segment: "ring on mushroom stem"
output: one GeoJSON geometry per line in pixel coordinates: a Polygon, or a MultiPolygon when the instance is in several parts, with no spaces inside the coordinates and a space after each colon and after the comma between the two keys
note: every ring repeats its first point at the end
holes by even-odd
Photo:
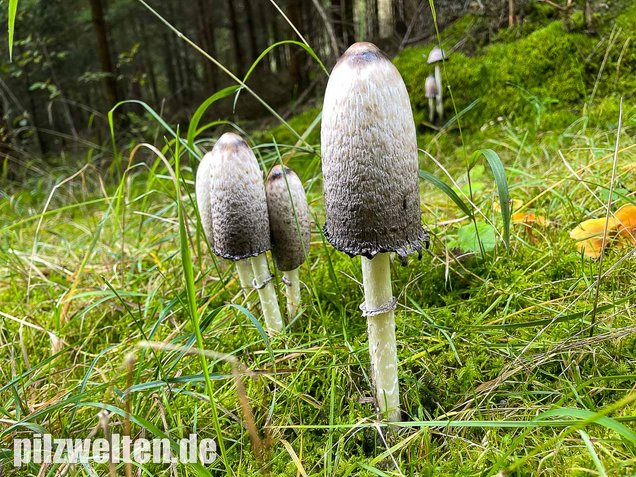
{"type": "Polygon", "coordinates": [[[355,43],[343,54],[331,73],[324,98],[321,134],[323,180],[326,211],[325,236],[335,248],[352,256],[360,255],[365,299],[364,308],[367,312],[370,359],[376,402],[381,415],[392,421],[400,420],[397,350],[390,267],[390,253],[395,252],[403,261],[409,253],[420,253],[428,238],[421,223],[416,132],[409,98],[403,79],[391,61],[372,43],[355,43]]]}
{"type": "Polygon", "coordinates": [[[287,311],[290,319],[296,316],[301,302],[299,268],[306,259],[310,244],[310,217],[308,205],[303,185],[297,175],[291,169],[277,164],[271,170],[266,182],[266,189],[272,246],[272,254],[277,268],[283,272],[283,281],[286,285],[285,290],[287,302],[287,311]]]}
{"type": "Polygon", "coordinates": [[[253,152],[241,137],[233,133],[226,133],[220,137],[211,152],[206,154],[197,173],[197,198],[200,210],[204,210],[206,214],[206,232],[216,255],[236,262],[240,280],[244,291],[249,289],[254,282],[262,285],[257,289],[267,329],[271,334],[280,331],[283,325],[274,285],[270,280],[271,275],[265,254],[271,247],[268,212],[262,173],[253,152]]]}

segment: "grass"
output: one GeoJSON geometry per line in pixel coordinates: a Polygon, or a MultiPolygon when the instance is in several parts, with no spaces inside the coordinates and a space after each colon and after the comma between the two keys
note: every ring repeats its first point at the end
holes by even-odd
{"type": "MultiPolygon", "coordinates": [[[[217,439],[222,456],[211,466],[142,466],[140,475],[335,475],[633,475],[636,471],[636,395],[635,272],[632,248],[609,247],[602,262],[581,258],[567,232],[586,218],[604,216],[610,198],[613,210],[632,200],[636,184],[629,166],[636,163],[634,110],[626,107],[618,145],[618,116],[614,125],[589,127],[585,116],[558,129],[525,129],[502,119],[484,118],[487,130],[422,132],[421,167],[448,183],[463,202],[471,201],[479,221],[494,227],[492,246],[466,251],[462,235],[471,221],[450,197],[422,179],[423,219],[433,238],[430,252],[404,267],[394,264],[394,288],[401,291],[396,317],[404,421],[399,430],[388,432],[377,423],[370,399],[366,324],[357,310],[362,297],[359,263],[333,250],[322,237],[323,210],[314,112],[288,125],[296,129],[289,142],[271,143],[272,132],[259,132],[257,152],[265,171],[282,160],[295,168],[307,189],[314,219],[310,257],[302,269],[304,312],[280,337],[268,338],[263,331],[258,310],[245,305],[232,265],[214,258],[204,240],[193,200],[193,171],[184,146],[205,148],[203,135],[173,133],[184,138],[181,146],[170,137],[154,151],[143,146],[120,157],[121,173],[107,172],[95,158],[80,166],[41,167],[20,187],[7,184],[0,206],[0,453],[7,475],[58,475],[59,465],[42,470],[35,464],[16,472],[10,465],[13,439],[46,430],[56,437],[86,437],[98,424],[98,411],[108,409],[113,433],[129,427],[133,436],[166,436],[174,441],[192,432],[217,439]],[[512,224],[509,251],[506,247],[496,185],[489,169],[477,164],[467,176],[469,154],[483,149],[494,149],[505,166],[510,197],[551,222],[548,226],[512,224]],[[299,135],[312,147],[295,147],[299,135]],[[424,151],[434,151],[438,166],[424,151]]],[[[77,466],[65,475],[90,475],[90,468],[77,466]]],[[[107,465],[95,465],[96,471],[105,475],[107,465]]]]}

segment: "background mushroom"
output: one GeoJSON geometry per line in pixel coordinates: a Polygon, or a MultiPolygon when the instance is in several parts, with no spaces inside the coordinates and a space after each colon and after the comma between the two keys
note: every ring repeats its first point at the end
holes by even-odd
{"type": "Polygon", "coordinates": [[[325,236],[335,248],[352,256],[361,255],[365,302],[361,307],[368,320],[369,347],[376,400],[381,413],[393,422],[400,419],[394,311],[396,301],[392,294],[390,270],[390,252],[396,252],[405,263],[407,254],[416,251],[421,254],[422,243],[429,239],[421,224],[416,133],[409,97],[402,77],[388,58],[372,43],[356,43],[349,48],[338,61],[329,79],[324,99],[321,135],[326,217],[325,236]]]}
{"type": "MultiPolygon", "coordinates": [[[[271,249],[269,222],[263,177],[256,158],[247,143],[239,136],[233,133],[225,133],[217,142],[209,155],[209,192],[208,200],[210,213],[209,217],[213,236],[212,246],[214,253],[221,257],[235,261],[242,281],[248,280],[249,268],[253,271],[253,285],[258,292],[266,325],[270,333],[282,330],[282,320],[273,283],[265,252],[271,249]]],[[[208,206],[199,204],[200,211],[208,206]]],[[[201,179],[203,188],[206,179],[201,179]]],[[[200,196],[205,201],[205,193],[200,196]]]]}
{"type": "Polygon", "coordinates": [[[437,100],[437,112],[440,122],[443,121],[444,114],[443,101],[443,94],[441,74],[441,62],[446,61],[447,57],[444,51],[436,45],[429,54],[427,61],[428,64],[434,64],[435,68],[435,78],[437,85],[438,93],[436,98],[437,100]]]}
{"type": "Polygon", "coordinates": [[[429,122],[433,123],[435,115],[435,100],[438,95],[437,83],[435,78],[433,75],[429,75],[426,79],[425,84],[425,95],[428,99],[429,107],[429,122]]]}
{"type": "MultiPolygon", "coordinates": [[[[214,243],[212,223],[212,206],[210,200],[210,167],[213,157],[212,152],[206,153],[201,161],[197,170],[195,182],[196,198],[202,225],[206,236],[212,248],[214,247],[214,243]]],[[[254,276],[251,263],[247,260],[239,260],[235,262],[241,287],[246,298],[248,297],[252,289],[254,276]]]]}
{"type": "Polygon", "coordinates": [[[301,301],[299,268],[307,257],[310,243],[310,215],[304,188],[298,176],[290,169],[277,164],[271,171],[266,182],[266,190],[272,247],[272,253],[277,268],[283,272],[283,280],[285,284],[288,317],[292,318],[296,315],[301,301]]]}

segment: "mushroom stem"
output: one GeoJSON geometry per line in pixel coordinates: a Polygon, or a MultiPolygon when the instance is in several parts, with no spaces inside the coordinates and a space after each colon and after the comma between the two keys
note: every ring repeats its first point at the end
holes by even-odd
{"type": "Polygon", "coordinates": [[[285,284],[285,292],[287,303],[287,313],[289,318],[291,319],[296,316],[301,302],[301,292],[299,276],[299,268],[292,270],[283,272],[283,276],[285,284]]]}
{"type": "Polygon", "coordinates": [[[246,299],[248,298],[253,288],[254,274],[253,268],[251,263],[249,259],[243,259],[235,262],[241,288],[246,299]]]}
{"type": "Polygon", "coordinates": [[[435,98],[431,97],[432,98],[428,98],[429,108],[429,122],[433,124],[435,113],[435,98]]]}
{"type": "Polygon", "coordinates": [[[436,97],[437,105],[437,109],[438,119],[443,122],[444,113],[443,102],[443,92],[442,87],[441,68],[438,62],[435,67],[435,78],[437,85],[438,93],[436,97]]]}
{"type": "Polygon", "coordinates": [[[258,292],[264,319],[269,333],[273,334],[281,331],[283,327],[283,323],[282,318],[278,304],[276,292],[265,253],[260,254],[260,255],[250,258],[253,270],[255,282],[255,286],[258,292]]]}
{"type": "MultiPolygon", "coordinates": [[[[395,422],[400,421],[401,416],[399,399],[398,368],[394,310],[368,316],[368,333],[372,380],[375,386],[375,395],[380,414],[390,421],[395,422]]],[[[393,298],[392,294],[390,264],[390,253],[380,253],[372,259],[361,257],[363,284],[365,299],[365,308],[367,313],[380,310],[385,307],[390,308],[393,298]]]]}

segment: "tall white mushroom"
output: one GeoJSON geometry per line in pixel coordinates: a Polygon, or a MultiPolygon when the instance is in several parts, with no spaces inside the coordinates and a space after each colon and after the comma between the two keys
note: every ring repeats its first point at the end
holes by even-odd
{"type": "Polygon", "coordinates": [[[446,53],[439,47],[435,46],[428,55],[427,64],[435,64],[435,78],[437,85],[438,93],[436,98],[437,100],[437,113],[440,121],[443,121],[444,114],[443,99],[443,93],[441,73],[441,62],[446,61],[447,57],[446,53]]]}
{"type": "Polygon", "coordinates": [[[425,84],[425,95],[428,99],[429,107],[429,122],[433,123],[435,116],[435,100],[438,95],[438,91],[436,79],[433,75],[429,75],[426,79],[425,84]]]}
{"type": "Polygon", "coordinates": [[[272,254],[277,268],[283,272],[287,302],[287,311],[290,319],[296,315],[301,302],[301,296],[299,268],[306,259],[308,254],[310,243],[310,215],[304,188],[298,176],[289,168],[277,165],[271,170],[266,182],[266,191],[269,215],[272,249],[272,254]]]}
{"type": "Polygon", "coordinates": [[[428,237],[421,224],[416,133],[409,97],[402,77],[388,58],[372,43],[356,43],[349,48],[338,61],[331,74],[324,97],[321,137],[326,215],[325,236],[335,248],[352,256],[361,255],[365,302],[361,307],[368,320],[369,346],[376,401],[381,414],[393,422],[400,419],[397,352],[394,311],[396,304],[391,288],[390,253],[395,251],[404,262],[411,251],[421,253],[422,243],[427,243],[428,237]]]}
{"type": "Polygon", "coordinates": [[[258,292],[264,317],[268,331],[274,333],[281,330],[283,324],[272,279],[265,252],[271,249],[270,232],[266,197],[262,174],[256,158],[247,143],[239,136],[233,133],[226,133],[220,137],[212,150],[204,157],[197,175],[197,198],[203,223],[215,254],[224,258],[235,261],[243,286],[247,286],[251,269],[252,285],[258,292]],[[208,189],[207,198],[203,189],[208,189]]]}

